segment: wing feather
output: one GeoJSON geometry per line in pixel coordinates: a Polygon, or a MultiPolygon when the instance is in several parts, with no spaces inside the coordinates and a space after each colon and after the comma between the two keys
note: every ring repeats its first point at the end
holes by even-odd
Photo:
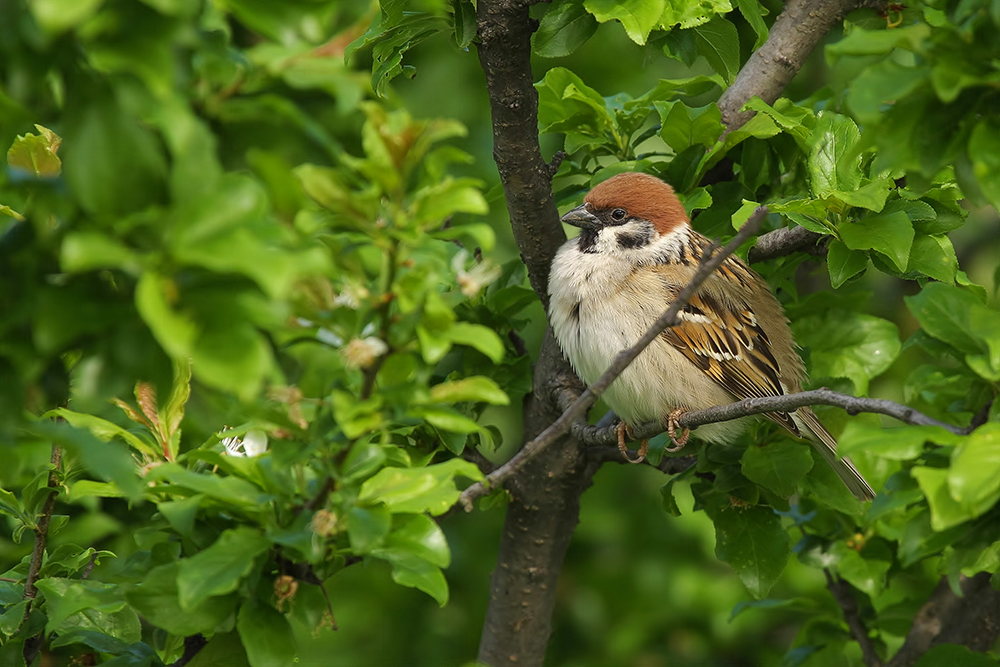
{"type": "MultiPolygon", "coordinates": [[[[693,297],[680,314],[681,323],[663,332],[662,337],[706,374],[740,400],[749,398],[781,395],[785,393],[780,379],[782,371],[771,348],[770,340],[759,324],[756,316],[747,300],[731,296],[726,301],[704,289],[693,297]]],[[[799,436],[799,428],[788,413],[776,412],[764,415],[799,436]]],[[[668,286],[677,293],[678,286],[668,286]]]]}

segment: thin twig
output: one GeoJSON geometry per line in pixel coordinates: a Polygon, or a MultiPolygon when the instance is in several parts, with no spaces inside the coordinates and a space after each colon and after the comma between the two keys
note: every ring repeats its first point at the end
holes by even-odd
{"type": "MultiPolygon", "coordinates": [[[[58,493],[59,481],[57,473],[62,461],[62,448],[53,444],[50,461],[52,468],[49,475],[47,485],[51,490],[44,503],[34,531],[34,543],[29,565],[29,570],[24,589],[24,599],[33,600],[37,594],[36,584],[43,562],[46,548],[48,529],[58,493]]],[[[26,664],[31,664],[42,647],[44,637],[40,633],[37,637],[25,642],[22,654],[26,664]]],[[[29,603],[25,608],[25,612],[20,625],[24,627],[33,606],[29,603]]]]}
{"type": "Polygon", "coordinates": [[[862,652],[862,658],[867,667],[882,667],[882,662],[876,651],[867,629],[861,619],[856,601],[851,593],[850,586],[840,578],[834,576],[828,569],[824,568],[828,588],[836,601],[841,608],[852,637],[858,642],[862,652]]]}
{"type": "Polygon", "coordinates": [[[756,209],[737,234],[727,245],[717,251],[713,248],[707,252],[690,282],[677,296],[670,306],[634,345],[618,354],[608,369],[554,422],[534,439],[528,443],[509,461],[486,477],[485,482],[478,482],[465,489],[458,501],[466,511],[472,511],[474,499],[488,494],[490,490],[500,486],[530,459],[568,431],[576,420],[581,418],[611,384],[644,349],[666,329],[678,323],[677,314],[687,303],[704,281],[741,245],[758,230],[761,222],[768,212],[766,205],[756,209]]]}
{"type": "Polygon", "coordinates": [[[58,493],[58,485],[57,470],[61,464],[62,450],[59,446],[53,445],[50,462],[53,468],[49,475],[48,486],[52,490],[44,502],[41,513],[37,520],[34,535],[34,543],[30,561],[28,574],[24,589],[24,599],[33,599],[38,592],[35,585],[43,562],[47,539],[48,529],[58,493]]]}
{"type": "MultiPolygon", "coordinates": [[[[751,398],[729,404],[683,413],[678,419],[678,426],[691,429],[708,424],[722,422],[772,412],[790,412],[803,406],[826,405],[842,408],[850,414],[869,413],[885,414],[909,425],[936,426],[958,435],[966,435],[974,429],[960,427],[937,420],[907,406],[885,399],[856,397],[836,392],[826,388],[778,396],[751,398]]],[[[588,427],[575,434],[584,445],[617,445],[617,435],[614,424],[600,428],[588,427]]],[[[655,421],[636,426],[632,429],[635,439],[647,439],[664,432],[663,422],[655,421]]]]}

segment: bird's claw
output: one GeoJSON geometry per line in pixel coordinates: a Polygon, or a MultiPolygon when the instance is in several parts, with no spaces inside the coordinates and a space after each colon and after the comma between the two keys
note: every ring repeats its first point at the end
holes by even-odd
{"type": "Polygon", "coordinates": [[[679,426],[678,420],[680,416],[688,410],[682,408],[678,408],[671,411],[667,417],[667,433],[674,446],[663,448],[667,452],[674,453],[683,449],[687,442],[690,434],[690,429],[684,428],[679,439],[676,435],[676,430],[679,426]]]}
{"type": "Polygon", "coordinates": [[[632,439],[633,435],[631,427],[624,422],[620,422],[616,428],[618,439],[618,447],[624,459],[630,463],[637,464],[644,461],[648,452],[648,439],[644,439],[640,441],[640,447],[636,458],[632,458],[626,445],[626,434],[628,439],[632,439]]]}

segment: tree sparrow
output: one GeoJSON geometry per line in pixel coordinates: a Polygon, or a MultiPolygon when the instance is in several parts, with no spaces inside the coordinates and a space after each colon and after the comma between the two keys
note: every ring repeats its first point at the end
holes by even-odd
{"type": "MultiPolygon", "coordinates": [[[[684,209],[669,184],[643,173],[622,173],[593,187],[582,205],[568,212],[561,220],[582,229],[578,237],[565,242],[554,259],[549,280],[551,324],[556,337],[576,372],[591,384],[609,367],[618,352],[634,344],[689,282],[712,242],[692,229],[684,209]]],[[[707,280],[679,314],[680,323],[662,332],[608,388],[603,398],[623,421],[618,435],[624,452],[624,428],[666,417],[673,444],[682,446],[688,434],[676,440],[673,432],[678,414],[749,398],[800,392],[805,372],[781,306],[765,282],[742,261],[731,255],[707,280]]],[[[802,407],[791,413],[769,413],[764,415],[795,435],[809,439],[858,499],[873,499],[874,492],[849,459],[836,457],[836,442],[809,407],[802,407]]],[[[697,435],[709,442],[729,442],[743,430],[743,419],[700,426],[697,435]]]]}

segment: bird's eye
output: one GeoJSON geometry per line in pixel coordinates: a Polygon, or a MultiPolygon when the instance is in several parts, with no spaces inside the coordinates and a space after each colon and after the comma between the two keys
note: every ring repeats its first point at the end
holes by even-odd
{"type": "Polygon", "coordinates": [[[611,216],[615,221],[620,221],[626,219],[627,213],[624,209],[620,208],[616,208],[611,212],[611,216]]]}

